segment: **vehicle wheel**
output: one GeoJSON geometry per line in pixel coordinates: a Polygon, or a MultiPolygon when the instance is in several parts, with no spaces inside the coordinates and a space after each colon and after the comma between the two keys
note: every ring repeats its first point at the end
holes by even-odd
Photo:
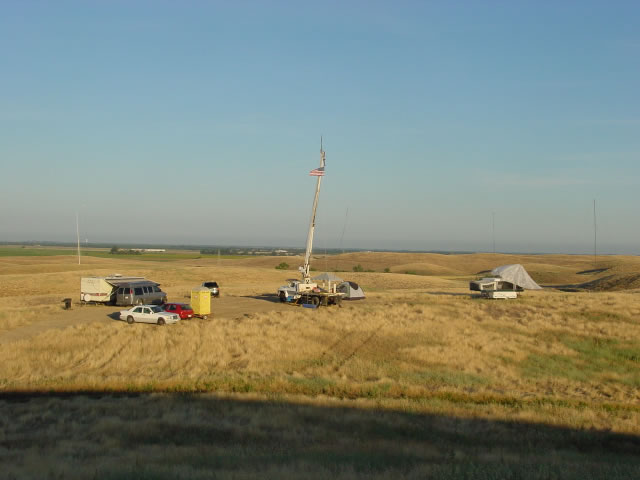
{"type": "Polygon", "coordinates": [[[203,315],[202,318],[203,319],[205,320],[209,317],[207,315],[203,315]]]}
{"type": "Polygon", "coordinates": [[[164,325],[165,325],[165,320],[163,318],[159,318],[157,322],[157,324],[161,326],[164,325]]]}
{"type": "Polygon", "coordinates": [[[279,294],[280,302],[286,302],[286,296],[284,292],[280,292],[279,294]]]}
{"type": "Polygon", "coordinates": [[[127,323],[129,324],[133,324],[134,322],[134,317],[132,316],[128,316],[127,319],[127,323]]]}
{"type": "Polygon", "coordinates": [[[312,296],[310,300],[311,300],[311,304],[317,307],[320,303],[320,298],[316,296],[312,296]]]}

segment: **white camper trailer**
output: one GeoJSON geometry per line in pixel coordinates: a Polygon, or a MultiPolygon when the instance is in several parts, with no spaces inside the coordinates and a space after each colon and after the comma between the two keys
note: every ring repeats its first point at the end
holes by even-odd
{"type": "Polygon", "coordinates": [[[494,299],[510,299],[517,298],[517,291],[523,291],[523,289],[512,284],[512,283],[503,281],[499,278],[492,277],[482,278],[482,279],[470,282],[470,290],[480,292],[481,296],[494,299]]]}
{"type": "Polygon", "coordinates": [[[81,293],[80,297],[81,303],[115,303],[115,296],[118,284],[124,281],[135,281],[144,280],[144,277],[125,277],[121,275],[116,274],[106,277],[100,277],[94,276],[81,278],[81,293]]]}
{"type": "Polygon", "coordinates": [[[512,299],[517,298],[518,292],[522,292],[526,289],[536,290],[541,288],[528,274],[522,265],[518,264],[505,265],[494,268],[491,273],[494,277],[488,277],[470,282],[470,290],[475,291],[479,291],[482,297],[494,299],[512,299]]]}

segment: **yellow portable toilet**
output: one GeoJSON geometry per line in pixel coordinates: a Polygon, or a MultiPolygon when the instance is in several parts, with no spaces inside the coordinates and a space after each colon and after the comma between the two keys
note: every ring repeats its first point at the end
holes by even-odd
{"type": "Polygon", "coordinates": [[[207,315],[211,314],[210,299],[210,290],[202,287],[196,287],[191,292],[191,305],[194,312],[194,315],[206,319],[207,315]]]}

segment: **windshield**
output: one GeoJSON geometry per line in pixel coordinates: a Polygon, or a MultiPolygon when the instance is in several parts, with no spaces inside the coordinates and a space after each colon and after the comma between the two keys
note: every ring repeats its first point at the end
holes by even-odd
{"type": "Polygon", "coordinates": [[[161,307],[157,306],[152,306],[154,307],[151,307],[152,312],[156,313],[160,313],[164,311],[161,307]]]}

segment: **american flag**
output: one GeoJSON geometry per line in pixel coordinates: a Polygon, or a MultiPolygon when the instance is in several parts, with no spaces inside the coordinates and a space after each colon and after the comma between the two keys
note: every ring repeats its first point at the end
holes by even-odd
{"type": "Polygon", "coordinates": [[[324,167],[320,167],[311,171],[309,175],[312,176],[324,176],[325,174],[324,167]]]}

